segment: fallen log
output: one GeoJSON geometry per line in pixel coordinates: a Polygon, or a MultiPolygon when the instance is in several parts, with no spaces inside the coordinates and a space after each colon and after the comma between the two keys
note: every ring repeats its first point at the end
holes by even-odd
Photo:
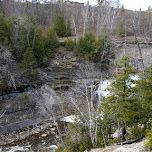
{"type": "Polygon", "coordinates": [[[144,138],[142,137],[139,138],[135,140],[123,143],[119,143],[116,145],[122,145],[131,144],[137,142],[138,142],[142,139],[144,138]]]}

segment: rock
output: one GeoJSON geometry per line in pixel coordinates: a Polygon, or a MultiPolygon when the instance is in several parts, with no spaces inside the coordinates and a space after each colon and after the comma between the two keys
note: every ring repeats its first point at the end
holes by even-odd
{"type": "Polygon", "coordinates": [[[54,58],[52,59],[50,64],[49,67],[46,68],[42,70],[41,68],[38,73],[40,78],[42,82],[48,84],[50,86],[54,89],[66,89],[72,86],[76,77],[76,71],[77,65],[79,62],[78,58],[76,58],[72,52],[70,52],[62,51],[61,47],[56,53],[54,58]]]}
{"type": "Polygon", "coordinates": [[[55,131],[55,128],[51,128],[51,131],[55,131]]]}
{"type": "Polygon", "coordinates": [[[47,136],[47,134],[43,134],[40,136],[45,137],[47,136]]]}
{"type": "Polygon", "coordinates": [[[18,95],[12,97],[8,99],[4,100],[0,102],[0,107],[2,107],[2,111],[1,109],[0,114],[5,110],[7,111],[5,112],[0,120],[0,134],[5,133],[7,133],[16,130],[26,127],[38,124],[45,120],[49,120],[49,119],[52,115],[57,118],[61,116],[62,114],[60,107],[61,102],[60,97],[57,96],[55,92],[49,86],[45,85],[41,87],[42,88],[32,90],[22,94],[18,96],[18,95]]]}

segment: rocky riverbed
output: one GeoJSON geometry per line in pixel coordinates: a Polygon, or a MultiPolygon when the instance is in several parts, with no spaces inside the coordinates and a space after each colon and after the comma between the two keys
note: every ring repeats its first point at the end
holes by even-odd
{"type": "Polygon", "coordinates": [[[15,131],[12,132],[8,134],[2,134],[0,137],[0,151],[6,151],[10,152],[21,151],[43,151],[43,150],[47,151],[54,152],[57,147],[57,146],[60,142],[61,143],[63,137],[64,139],[65,133],[64,126],[65,126],[64,122],[53,122],[49,120],[48,121],[42,122],[42,123],[35,126],[32,126],[15,131]]]}

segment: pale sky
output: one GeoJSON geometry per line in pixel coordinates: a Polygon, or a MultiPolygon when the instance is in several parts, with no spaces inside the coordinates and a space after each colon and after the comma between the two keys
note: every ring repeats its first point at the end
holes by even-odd
{"type": "MultiPolygon", "coordinates": [[[[120,3],[122,3],[126,9],[137,10],[139,10],[141,7],[141,10],[147,10],[148,6],[151,5],[152,7],[152,0],[120,0],[120,3]]],[[[97,0],[89,0],[89,2],[92,6],[93,5],[97,4],[97,0]]],[[[76,1],[85,3],[88,1],[86,0],[69,0],[72,1],[76,1]]]]}

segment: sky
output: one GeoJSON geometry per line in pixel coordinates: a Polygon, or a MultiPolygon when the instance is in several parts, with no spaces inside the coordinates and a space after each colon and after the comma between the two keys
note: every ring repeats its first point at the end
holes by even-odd
{"type": "MultiPolygon", "coordinates": [[[[151,5],[152,7],[152,0],[120,0],[120,3],[124,5],[124,8],[134,10],[139,10],[141,8],[142,11],[147,10],[148,6],[151,5]]],[[[89,3],[92,5],[96,5],[97,4],[97,0],[89,0],[89,3]]],[[[76,1],[85,3],[87,0],[69,0],[72,1],[76,1]]]]}

